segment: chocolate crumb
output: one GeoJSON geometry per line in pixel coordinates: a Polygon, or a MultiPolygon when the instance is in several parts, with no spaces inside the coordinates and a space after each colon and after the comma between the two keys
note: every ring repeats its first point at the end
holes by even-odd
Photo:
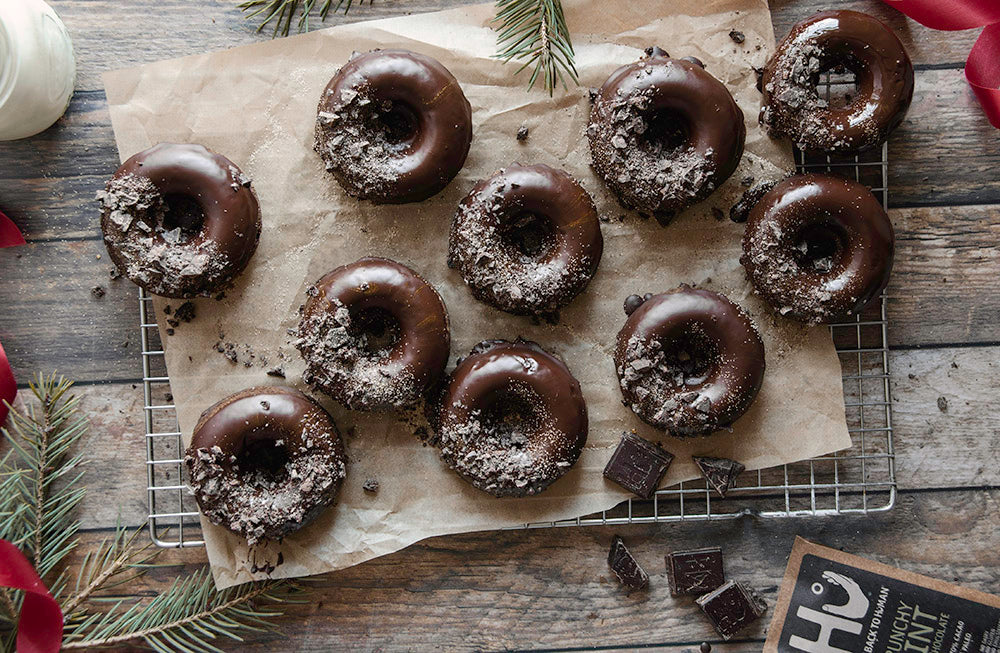
{"type": "Polygon", "coordinates": [[[939,396],[937,399],[937,406],[940,412],[948,412],[948,403],[947,398],[943,396],[939,396]]]}
{"type": "Polygon", "coordinates": [[[195,303],[188,301],[180,305],[175,311],[174,316],[179,320],[185,322],[191,322],[195,317],[195,303]]]}
{"type": "Polygon", "coordinates": [[[275,377],[280,378],[286,378],[285,374],[282,368],[278,367],[270,369],[266,372],[267,376],[275,377]]]}
{"type": "Polygon", "coordinates": [[[717,221],[721,221],[725,219],[725,212],[720,209],[716,207],[712,207],[711,212],[713,216],[717,221]]]}
{"type": "Polygon", "coordinates": [[[168,304],[164,306],[163,311],[165,315],[172,315],[173,311],[172,305],[168,304]]]}
{"type": "Polygon", "coordinates": [[[711,653],[712,649],[712,645],[706,642],[702,642],[699,647],[700,653],[711,653]]]}
{"type": "Polygon", "coordinates": [[[173,394],[169,392],[165,394],[165,400],[168,402],[172,402],[174,399],[173,394]]]}
{"type": "Polygon", "coordinates": [[[744,43],[746,39],[745,34],[740,31],[735,30],[731,30],[729,34],[730,37],[735,43],[740,44],[744,43]]]}
{"type": "Polygon", "coordinates": [[[115,281],[121,278],[123,275],[117,266],[109,268],[109,278],[111,281],[115,281]]]}
{"type": "Polygon", "coordinates": [[[624,311],[627,316],[630,315],[644,303],[645,299],[637,294],[631,294],[624,301],[624,311]]]}
{"type": "Polygon", "coordinates": [[[91,294],[96,298],[102,298],[105,296],[106,292],[103,286],[98,285],[91,288],[91,294]]]}
{"type": "Polygon", "coordinates": [[[756,179],[752,176],[746,176],[741,179],[741,185],[745,187],[751,187],[756,179]]]}
{"type": "Polygon", "coordinates": [[[179,327],[180,321],[174,318],[169,318],[165,321],[169,324],[168,325],[175,328],[179,327]]]}
{"type": "Polygon", "coordinates": [[[368,478],[363,484],[362,489],[366,492],[373,493],[377,493],[380,485],[376,479],[372,478],[368,478]]]}
{"type": "Polygon", "coordinates": [[[167,336],[172,336],[175,334],[175,330],[172,328],[167,328],[165,331],[167,336]]]}
{"type": "Polygon", "coordinates": [[[647,57],[659,56],[660,57],[668,57],[670,56],[666,51],[661,48],[657,46],[651,46],[646,48],[645,48],[644,52],[647,57]]]}
{"type": "Polygon", "coordinates": [[[954,369],[958,369],[959,367],[959,366],[956,361],[952,361],[951,363],[951,367],[954,369]]]}
{"type": "Polygon", "coordinates": [[[599,89],[592,87],[588,89],[588,99],[591,104],[595,102],[599,94],[599,89]]]}
{"type": "Polygon", "coordinates": [[[518,142],[523,142],[527,140],[529,133],[529,128],[525,125],[521,125],[516,134],[516,138],[518,142]]]}

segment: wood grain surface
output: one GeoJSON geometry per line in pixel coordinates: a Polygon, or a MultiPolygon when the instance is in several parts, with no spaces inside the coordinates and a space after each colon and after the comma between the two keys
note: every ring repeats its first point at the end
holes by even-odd
{"type": "MultiPolygon", "coordinates": [[[[626,597],[607,570],[605,556],[613,529],[585,528],[471,534],[438,538],[318,580],[314,602],[296,608],[282,621],[285,637],[260,640],[232,650],[380,650],[615,649],[639,647],[672,652],[695,651],[701,641],[711,641],[716,652],[760,651],[765,625],[723,645],[691,602],[668,597],[662,559],[669,550],[719,543],[726,549],[728,574],[752,582],[772,604],[795,535],[987,591],[1000,587],[1000,467],[1000,419],[995,404],[1000,388],[1000,139],[980,112],[963,78],[962,65],[977,31],[946,33],[925,29],[875,0],[851,0],[835,4],[872,13],[890,24],[908,48],[918,72],[913,107],[890,143],[890,212],[897,234],[897,253],[889,304],[893,406],[899,498],[895,510],[870,516],[671,524],[618,529],[651,576],[650,591],[626,597]]],[[[0,207],[24,230],[28,246],[0,251],[0,338],[21,382],[37,370],[58,369],[76,380],[92,425],[83,447],[93,456],[87,472],[89,494],[82,507],[83,551],[106,535],[118,519],[142,526],[147,510],[137,291],[127,280],[111,281],[93,197],[118,162],[100,75],[107,70],[268,39],[243,19],[233,0],[50,0],[73,35],[79,66],[78,89],[66,117],[45,133],[24,141],[0,144],[0,207]]],[[[331,24],[460,6],[463,0],[379,0],[327,21],[331,24]]],[[[202,550],[167,551],[162,560],[178,565],[154,570],[133,588],[139,597],[155,595],[179,573],[204,562],[202,550]]],[[[815,0],[773,0],[771,5],[779,38],[798,20],[831,4],[815,0]]]]}

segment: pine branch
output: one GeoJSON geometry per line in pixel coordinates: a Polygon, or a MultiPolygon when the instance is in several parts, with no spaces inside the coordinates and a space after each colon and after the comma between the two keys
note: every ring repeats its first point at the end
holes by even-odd
{"type": "Polygon", "coordinates": [[[566,77],[577,83],[578,77],[574,61],[575,56],[568,27],[560,0],[496,0],[497,15],[494,21],[500,24],[498,31],[498,52],[496,56],[506,63],[515,60],[524,62],[514,75],[534,65],[529,81],[530,90],[540,77],[544,86],[551,96],[558,80],[563,87],[567,87],[566,77]]]}
{"type": "Polygon", "coordinates": [[[78,414],[78,398],[68,394],[73,383],[54,374],[48,377],[40,375],[29,385],[40,406],[40,416],[34,406],[29,406],[26,413],[13,410],[9,413],[9,428],[1,431],[13,450],[4,462],[8,470],[3,476],[1,496],[19,503],[21,507],[10,512],[0,528],[12,542],[27,553],[33,560],[36,570],[43,578],[56,567],[75,546],[79,522],[72,516],[86,490],[79,485],[83,472],[78,469],[82,462],[82,456],[69,456],[68,452],[86,431],[87,421],[78,414]],[[18,469],[12,470],[10,464],[12,458],[18,461],[18,469]]]}
{"type": "Polygon", "coordinates": [[[73,649],[111,646],[141,638],[154,651],[166,653],[179,650],[221,652],[212,642],[222,637],[243,642],[243,635],[255,632],[273,631],[273,626],[266,620],[283,614],[272,606],[284,603],[300,603],[301,586],[287,581],[265,581],[247,584],[217,592],[210,574],[203,568],[184,579],[179,579],[165,592],[158,595],[145,605],[136,604],[126,610],[120,610],[124,601],[119,601],[104,616],[94,615],[64,635],[63,649],[73,649]]]}
{"type": "MultiPolygon", "coordinates": [[[[301,13],[297,23],[299,32],[305,32],[309,30],[309,18],[317,4],[321,3],[318,11],[321,21],[325,21],[330,11],[337,12],[342,6],[345,14],[349,11],[355,0],[246,0],[237,6],[244,12],[250,12],[246,19],[252,19],[258,16],[263,16],[257,30],[262,31],[265,26],[274,21],[274,29],[272,37],[280,35],[285,36],[289,34],[293,18],[301,4],[301,13]]],[[[365,0],[358,0],[358,4],[363,4],[365,0]]]]}

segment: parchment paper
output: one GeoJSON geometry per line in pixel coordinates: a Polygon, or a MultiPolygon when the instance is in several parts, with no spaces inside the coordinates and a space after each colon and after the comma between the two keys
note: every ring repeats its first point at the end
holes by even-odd
{"type": "MultiPolygon", "coordinates": [[[[756,123],[760,99],[752,66],[762,66],[775,44],[766,0],[566,0],[564,4],[576,49],[581,86],[549,96],[542,91],[525,92],[525,77],[494,59],[493,5],[340,26],[304,35],[110,73],[104,79],[121,159],[161,141],[199,142],[229,157],[252,178],[263,210],[263,235],[253,262],[222,301],[198,300],[196,318],[162,339],[180,426],[187,439],[202,409],[252,384],[286,383],[303,389],[300,359],[285,331],[295,326],[307,286],[334,267],[367,255],[383,255],[411,266],[440,290],[450,312],[453,338],[452,361],[482,339],[527,337],[563,357],[583,386],[590,414],[589,444],[575,467],[539,497],[498,500],[469,486],[440,462],[435,449],[422,446],[410,425],[391,416],[349,412],[319,396],[341,424],[351,460],[339,503],[308,527],[263,551],[249,552],[242,539],[202,520],[209,558],[219,587],[250,580],[252,564],[284,554],[272,576],[299,576],[347,567],[432,536],[574,517],[613,507],[629,496],[600,473],[623,430],[633,428],[677,455],[663,485],[698,477],[690,454],[730,456],[753,470],[848,448],[839,362],[826,327],[807,328],[776,317],[751,292],[738,261],[742,226],[713,217],[712,207],[728,211],[746,175],[760,179],[791,167],[790,152],[765,138],[756,123]],[[719,192],[664,227],[622,210],[591,171],[584,130],[589,110],[587,86],[598,86],[618,66],[635,61],[649,45],[659,45],[675,56],[695,55],[735,94],[748,125],[747,153],[740,168],[719,192]],[[347,198],[311,149],[316,105],[324,85],[353,52],[388,47],[406,47],[438,58],[459,80],[474,109],[474,141],[464,170],[446,190],[429,201],[401,206],[374,206],[347,198]],[[457,272],[446,268],[447,233],[455,207],[475,181],[514,161],[562,166],[584,183],[604,217],[605,254],[592,284],[562,314],[558,325],[537,325],[527,318],[509,316],[472,299],[457,272]],[[685,282],[719,291],[748,308],[763,333],[768,367],[760,397],[731,432],[683,442],[646,427],[621,403],[611,355],[627,294],[665,291],[685,282]],[[248,345],[256,357],[253,367],[234,364],[213,349],[221,333],[243,353],[248,345]],[[377,478],[381,487],[375,496],[361,490],[366,478],[377,478]],[[287,381],[266,376],[268,367],[283,365],[287,381]],[[525,144],[514,139],[522,123],[531,131],[525,144]],[[742,46],[729,38],[730,29],[746,34],[742,46]]],[[[163,334],[163,305],[178,301],[154,301],[163,334]]]]}

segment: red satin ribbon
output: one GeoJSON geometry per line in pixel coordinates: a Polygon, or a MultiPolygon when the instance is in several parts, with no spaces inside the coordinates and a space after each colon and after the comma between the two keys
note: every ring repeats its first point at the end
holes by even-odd
{"type": "Polygon", "coordinates": [[[0,586],[21,590],[25,592],[18,624],[17,645],[17,653],[57,653],[61,646],[63,630],[63,616],[59,605],[51,595],[30,563],[17,547],[5,540],[0,539],[0,586]]]}
{"type": "Polygon", "coordinates": [[[887,4],[897,9],[918,22],[933,29],[944,30],[961,30],[986,26],[970,53],[966,63],[965,75],[990,122],[995,128],[1000,128],[1000,0],[882,0],[887,4]]]}
{"type": "MultiPolygon", "coordinates": [[[[8,413],[8,409],[5,403],[12,403],[17,393],[16,381],[4,350],[0,343],[0,427],[4,424],[8,413]]],[[[7,216],[0,212],[0,248],[12,247],[25,244],[25,240],[16,226],[7,216]]]]}

